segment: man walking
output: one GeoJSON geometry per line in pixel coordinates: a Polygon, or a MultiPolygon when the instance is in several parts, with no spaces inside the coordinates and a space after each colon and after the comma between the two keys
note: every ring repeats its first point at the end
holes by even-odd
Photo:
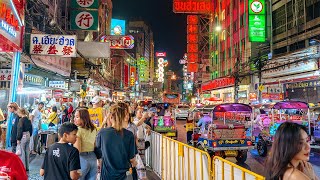
{"type": "MultiPolygon", "coordinates": [[[[42,115],[41,111],[44,106],[44,104],[45,103],[41,102],[38,104],[38,108],[34,109],[31,114],[30,117],[30,121],[31,119],[33,129],[32,136],[30,142],[30,149],[32,154],[36,154],[36,150],[38,143],[37,145],[38,139],[38,132],[41,126],[42,115]]],[[[40,151],[39,153],[41,153],[40,151]]]]}

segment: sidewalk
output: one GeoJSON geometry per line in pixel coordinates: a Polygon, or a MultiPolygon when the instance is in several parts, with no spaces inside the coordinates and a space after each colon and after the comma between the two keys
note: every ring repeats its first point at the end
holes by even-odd
{"type": "MultiPolygon", "coordinates": [[[[42,155],[31,156],[30,159],[31,162],[30,163],[28,176],[28,180],[43,180],[43,176],[42,178],[39,174],[40,168],[42,164],[44,156],[44,154],[40,154],[42,155]]],[[[149,180],[160,180],[160,179],[156,174],[151,171],[147,171],[147,176],[149,180]]]]}

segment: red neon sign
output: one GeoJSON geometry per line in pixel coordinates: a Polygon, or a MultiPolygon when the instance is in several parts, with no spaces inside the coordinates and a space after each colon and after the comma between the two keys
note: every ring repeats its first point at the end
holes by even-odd
{"type": "Polygon", "coordinates": [[[187,18],[187,24],[193,25],[197,25],[198,23],[198,16],[196,15],[188,15],[187,18]]]}
{"type": "Polygon", "coordinates": [[[156,57],[166,57],[166,52],[156,52],[156,57]]]}
{"type": "Polygon", "coordinates": [[[215,79],[206,83],[202,84],[201,89],[202,91],[206,91],[220,88],[232,86],[235,84],[235,79],[232,77],[227,77],[223,78],[215,79]]]}
{"type": "Polygon", "coordinates": [[[173,12],[178,13],[191,13],[204,14],[208,14],[212,12],[213,10],[213,1],[211,0],[174,0],[173,3],[173,12]]]}
{"type": "Polygon", "coordinates": [[[190,72],[198,72],[198,64],[196,63],[188,63],[187,66],[187,71],[190,72]]]}
{"type": "Polygon", "coordinates": [[[198,61],[198,54],[196,53],[188,53],[187,58],[188,56],[187,60],[188,58],[188,63],[197,63],[198,61]]]}
{"type": "Polygon", "coordinates": [[[0,3],[0,19],[2,19],[10,25],[14,27],[16,29],[14,30],[19,30],[18,20],[15,18],[11,11],[12,10],[8,8],[6,4],[2,3],[0,3]]]}

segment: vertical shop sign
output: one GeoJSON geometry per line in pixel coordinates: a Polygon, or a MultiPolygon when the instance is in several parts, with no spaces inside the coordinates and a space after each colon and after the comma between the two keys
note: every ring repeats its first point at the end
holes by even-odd
{"type": "Polygon", "coordinates": [[[72,0],[71,3],[71,8],[85,8],[94,9],[98,9],[99,5],[99,1],[97,0],[72,0]]]}
{"type": "Polygon", "coordinates": [[[139,73],[138,71],[139,76],[139,80],[141,81],[145,81],[146,79],[145,75],[146,67],[146,62],[144,58],[145,57],[141,57],[138,62],[138,67],[139,73]]]}
{"type": "Polygon", "coordinates": [[[77,37],[74,35],[59,35],[39,34],[31,34],[30,43],[30,54],[39,55],[51,55],[55,56],[72,57],[76,57],[76,45],[77,37]]]}
{"type": "Polygon", "coordinates": [[[158,81],[160,82],[164,82],[164,58],[158,58],[158,81]]]}
{"type": "Polygon", "coordinates": [[[265,0],[249,0],[249,4],[248,2],[249,8],[249,40],[252,42],[265,42],[266,40],[266,19],[265,0]]]}
{"type": "Polygon", "coordinates": [[[94,10],[72,10],[71,13],[70,17],[71,19],[71,30],[82,30],[93,31],[97,31],[99,23],[98,22],[98,11],[94,10]]]}
{"type": "Polygon", "coordinates": [[[198,45],[198,34],[199,30],[198,27],[199,19],[197,15],[188,15],[187,18],[187,59],[188,65],[187,71],[190,72],[196,72],[198,68],[197,64],[195,63],[198,63],[198,50],[199,52],[198,45]]]}

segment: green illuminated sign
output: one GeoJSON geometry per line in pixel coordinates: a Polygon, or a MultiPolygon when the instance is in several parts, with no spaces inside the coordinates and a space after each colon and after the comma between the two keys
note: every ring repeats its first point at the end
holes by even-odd
{"type": "Polygon", "coordinates": [[[265,14],[265,0],[249,0],[249,12],[250,16],[252,14],[265,14]]]}
{"type": "Polygon", "coordinates": [[[250,15],[249,18],[249,38],[251,42],[265,42],[266,36],[266,19],[265,15],[250,15]]]}
{"type": "Polygon", "coordinates": [[[249,8],[249,38],[250,42],[265,42],[266,40],[266,25],[265,6],[265,0],[249,0],[249,4],[248,2],[249,8]]]}

